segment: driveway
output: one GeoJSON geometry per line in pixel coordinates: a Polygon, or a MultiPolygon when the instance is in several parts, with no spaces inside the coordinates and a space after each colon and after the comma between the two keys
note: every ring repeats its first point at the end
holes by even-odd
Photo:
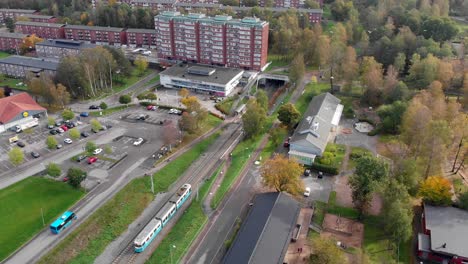
{"type": "Polygon", "coordinates": [[[366,134],[358,132],[353,126],[355,121],[352,119],[341,119],[339,126],[338,132],[335,139],[335,143],[340,144],[357,147],[365,148],[371,151],[375,154],[377,154],[377,148],[376,150],[377,142],[377,137],[371,137],[366,134]]]}
{"type": "Polygon", "coordinates": [[[319,179],[316,172],[311,172],[311,176],[305,177],[301,177],[304,183],[304,187],[309,187],[311,190],[310,196],[306,199],[312,201],[321,201],[327,203],[329,198],[330,193],[333,189],[334,186],[335,176],[330,176],[324,175],[322,179],[319,179]]]}

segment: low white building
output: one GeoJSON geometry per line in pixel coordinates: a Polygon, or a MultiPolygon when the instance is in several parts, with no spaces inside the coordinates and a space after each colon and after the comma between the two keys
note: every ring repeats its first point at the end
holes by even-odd
{"type": "Polygon", "coordinates": [[[175,65],[160,73],[160,81],[163,86],[167,88],[181,89],[185,88],[192,91],[211,94],[219,96],[228,96],[239,83],[243,75],[244,71],[240,69],[216,67],[202,66],[186,64],[181,64],[179,65],[175,65]]]}

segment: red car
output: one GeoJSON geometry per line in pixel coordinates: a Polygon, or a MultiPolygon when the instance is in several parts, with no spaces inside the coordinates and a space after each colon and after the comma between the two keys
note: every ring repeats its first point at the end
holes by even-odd
{"type": "Polygon", "coordinates": [[[70,179],[68,177],[64,177],[63,180],[63,182],[66,182],[70,179]]]}
{"type": "Polygon", "coordinates": [[[66,125],[63,125],[59,127],[65,131],[67,131],[69,129],[66,125]]]}
{"type": "Polygon", "coordinates": [[[97,161],[99,159],[97,157],[93,156],[91,157],[89,157],[88,160],[88,164],[91,164],[97,161]]]}

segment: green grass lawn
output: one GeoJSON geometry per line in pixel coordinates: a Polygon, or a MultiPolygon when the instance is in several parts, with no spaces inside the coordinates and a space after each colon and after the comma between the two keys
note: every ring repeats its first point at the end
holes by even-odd
{"type": "MultiPolygon", "coordinates": [[[[150,258],[146,263],[170,263],[171,254],[170,250],[172,250],[173,263],[179,263],[179,259],[182,258],[206,223],[208,219],[202,209],[202,203],[203,201],[221,170],[223,165],[221,164],[215,173],[200,187],[199,194],[199,200],[194,199],[189,207],[177,223],[171,230],[158,247],[150,258]],[[171,249],[172,245],[177,247],[171,249]]],[[[196,196],[195,189],[192,194],[196,196]]]]}
{"type": "Polygon", "coordinates": [[[25,84],[24,86],[24,80],[22,79],[18,79],[0,75],[0,87],[8,86],[12,88],[23,90],[28,90],[28,88],[25,84]],[[23,85],[18,85],[19,83],[23,83],[23,85]]]}
{"type": "Polygon", "coordinates": [[[8,54],[10,53],[0,51],[0,59],[2,59],[10,56],[13,54],[8,54]]]}
{"type": "Polygon", "coordinates": [[[220,186],[216,192],[211,202],[211,207],[214,209],[219,205],[230,188],[232,184],[240,173],[246,162],[258,146],[263,135],[263,134],[252,139],[241,141],[232,152],[231,160],[231,164],[227,170],[220,186]]]}
{"type": "Polygon", "coordinates": [[[134,84],[140,80],[144,78],[153,72],[152,70],[148,70],[141,76],[138,75],[138,71],[135,69],[134,69],[129,77],[127,77],[121,80],[113,85],[113,91],[115,92],[119,92],[126,89],[130,86],[134,84]]]}
{"type": "Polygon", "coordinates": [[[127,108],[133,106],[133,104],[130,104],[126,105],[122,105],[110,108],[104,109],[106,110],[101,110],[97,111],[89,112],[89,115],[92,116],[96,117],[101,116],[100,114],[102,111],[102,116],[104,116],[109,115],[113,113],[118,112],[127,108]]]}
{"type": "Polygon", "coordinates": [[[46,226],[52,222],[60,215],[83,196],[85,192],[73,188],[68,184],[61,182],[33,176],[8,187],[4,189],[0,190],[0,200],[2,204],[0,207],[0,246],[0,260],[2,260],[44,228],[41,217],[41,207],[44,214],[44,219],[46,226]]]}
{"type": "Polygon", "coordinates": [[[452,181],[453,187],[455,191],[456,194],[459,195],[463,193],[468,192],[468,186],[464,184],[462,179],[457,175],[457,178],[453,179],[452,181]]]}
{"type": "Polygon", "coordinates": [[[271,62],[271,63],[267,68],[265,71],[266,72],[270,71],[275,68],[284,67],[288,66],[291,62],[292,58],[289,56],[277,55],[273,54],[269,54],[267,60],[267,62],[271,62]]]}
{"type": "Polygon", "coordinates": [[[154,84],[158,82],[159,80],[160,82],[160,75],[158,74],[157,76],[151,79],[148,83],[149,84],[154,84]]]}
{"type": "Polygon", "coordinates": [[[227,98],[224,100],[216,104],[216,108],[222,112],[227,115],[231,113],[232,107],[234,103],[239,97],[239,95],[234,95],[234,96],[227,98]]]}
{"type": "Polygon", "coordinates": [[[277,128],[281,130],[280,131],[277,136],[278,136],[280,144],[275,144],[274,140],[271,139],[272,135],[270,133],[270,137],[267,144],[262,151],[260,155],[262,161],[266,160],[271,157],[276,150],[280,145],[281,147],[283,143],[283,139],[285,139],[288,133],[287,129],[283,128],[277,128]]]}
{"type": "Polygon", "coordinates": [[[321,228],[327,209],[327,203],[319,201],[316,201],[315,204],[314,214],[312,220],[312,222],[320,226],[321,228]]]}
{"type": "Polygon", "coordinates": [[[309,104],[313,97],[314,96],[320,94],[320,93],[328,91],[330,87],[328,83],[308,83],[305,88],[303,95],[299,98],[295,104],[296,107],[298,111],[302,114],[305,112],[309,104]]]}
{"type": "MultiPolygon", "coordinates": [[[[150,177],[141,177],[131,181],[109,201],[103,206],[95,212],[81,225],[57,246],[39,261],[39,263],[92,263],[96,257],[100,255],[108,244],[121,235],[128,227],[143,211],[146,207],[153,199],[153,195],[150,190],[151,188],[150,177]]],[[[166,191],[169,186],[178,179],[189,166],[220,136],[218,132],[195,145],[194,147],[174,160],[154,175],[154,179],[155,193],[159,192],[166,191]]]]}

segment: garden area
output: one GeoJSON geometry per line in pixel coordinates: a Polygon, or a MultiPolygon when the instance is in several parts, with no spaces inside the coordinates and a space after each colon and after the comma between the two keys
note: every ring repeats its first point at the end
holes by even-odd
{"type": "Polygon", "coordinates": [[[41,230],[45,228],[66,210],[80,199],[84,194],[83,190],[76,189],[65,183],[40,177],[30,177],[0,191],[0,199],[2,202],[0,209],[0,235],[0,245],[0,260],[5,258],[41,230]],[[42,221],[41,210],[42,210],[45,226],[42,221]]]}
{"type": "MultiPolygon", "coordinates": [[[[39,261],[39,263],[92,263],[97,256],[99,256],[108,244],[123,233],[128,227],[142,212],[153,199],[154,195],[151,192],[151,185],[149,177],[141,177],[131,181],[110,200],[94,213],[81,225],[57,246],[39,261]]],[[[185,170],[218,138],[219,134],[217,133],[205,139],[154,174],[155,193],[164,191],[182,175],[185,170]]]]}

